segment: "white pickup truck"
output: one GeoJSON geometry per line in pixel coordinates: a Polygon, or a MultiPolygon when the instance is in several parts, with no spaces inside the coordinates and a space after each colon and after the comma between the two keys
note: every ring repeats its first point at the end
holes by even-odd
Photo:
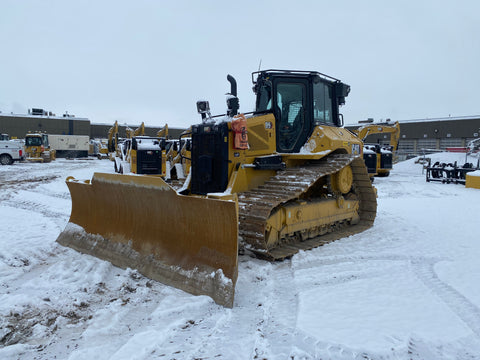
{"type": "Polygon", "coordinates": [[[0,140],[0,165],[11,165],[15,161],[20,161],[25,159],[23,147],[21,143],[17,141],[7,140],[0,140]]]}

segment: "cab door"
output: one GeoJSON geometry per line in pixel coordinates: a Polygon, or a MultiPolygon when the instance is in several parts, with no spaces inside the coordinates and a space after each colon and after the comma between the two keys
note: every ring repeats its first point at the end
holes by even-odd
{"type": "Polygon", "coordinates": [[[304,145],[311,131],[311,113],[308,104],[310,104],[309,97],[309,83],[307,79],[299,79],[279,78],[274,81],[274,94],[273,99],[274,109],[273,109],[276,121],[277,152],[286,153],[299,152],[300,148],[304,145]]]}

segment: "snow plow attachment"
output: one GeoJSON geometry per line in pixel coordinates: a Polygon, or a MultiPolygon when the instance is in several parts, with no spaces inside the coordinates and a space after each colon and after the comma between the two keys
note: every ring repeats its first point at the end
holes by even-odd
{"type": "Polygon", "coordinates": [[[72,199],[72,210],[70,219],[65,229],[57,238],[57,242],[81,252],[106,260],[119,267],[136,269],[147,277],[196,295],[208,295],[218,304],[228,307],[233,307],[234,290],[238,272],[238,218],[236,202],[180,195],[159,177],[95,173],[91,181],[78,181],[71,177],[67,178],[67,183],[72,199]]]}

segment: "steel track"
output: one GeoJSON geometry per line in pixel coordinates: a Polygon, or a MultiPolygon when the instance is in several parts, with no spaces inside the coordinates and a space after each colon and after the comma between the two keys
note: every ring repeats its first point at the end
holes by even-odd
{"type": "Polygon", "coordinates": [[[372,226],[375,218],[377,205],[376,196],[362,158],[346,154],[333,154],[315,162],[299,167],[288,168],[284,171],[280,171],[267,182],[255,189],[239,194],[239,233],[242,245],[260,256],[273,260],[280,260],[293,255],[301,250],[311,249],[354,234],[362,232],[372,226]],[[268,248],[265,239],[265,226],[270,215],[275,208],[290,201],[300,198],[316,184],[321,179],[337,172],[347,165],[351,165],[353,176],[353,191],[359,200],[359,213],[360,221],[354,225],[331,223],[328,233],[302,241],[297,241],[277,244],[274,248],[268,248]]]}

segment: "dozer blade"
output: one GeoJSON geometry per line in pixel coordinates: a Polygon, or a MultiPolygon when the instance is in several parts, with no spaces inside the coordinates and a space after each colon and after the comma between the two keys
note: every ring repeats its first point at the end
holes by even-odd
{"type": "Polygon", "coordinates": [[[235,202],[179,195],[159,177],[95,173],[91,182],[81,182],[69,177],[67,183],[72,199],[72,210],[69,222],[56,241],[61,244],[108,261],[119,267],[136,269],[145,276],[180,289],[195,295],[208,295],[218,304],[228,307],[233,307],[234,290],[238,272],[238,222],[237,207],[235,202]]]}

